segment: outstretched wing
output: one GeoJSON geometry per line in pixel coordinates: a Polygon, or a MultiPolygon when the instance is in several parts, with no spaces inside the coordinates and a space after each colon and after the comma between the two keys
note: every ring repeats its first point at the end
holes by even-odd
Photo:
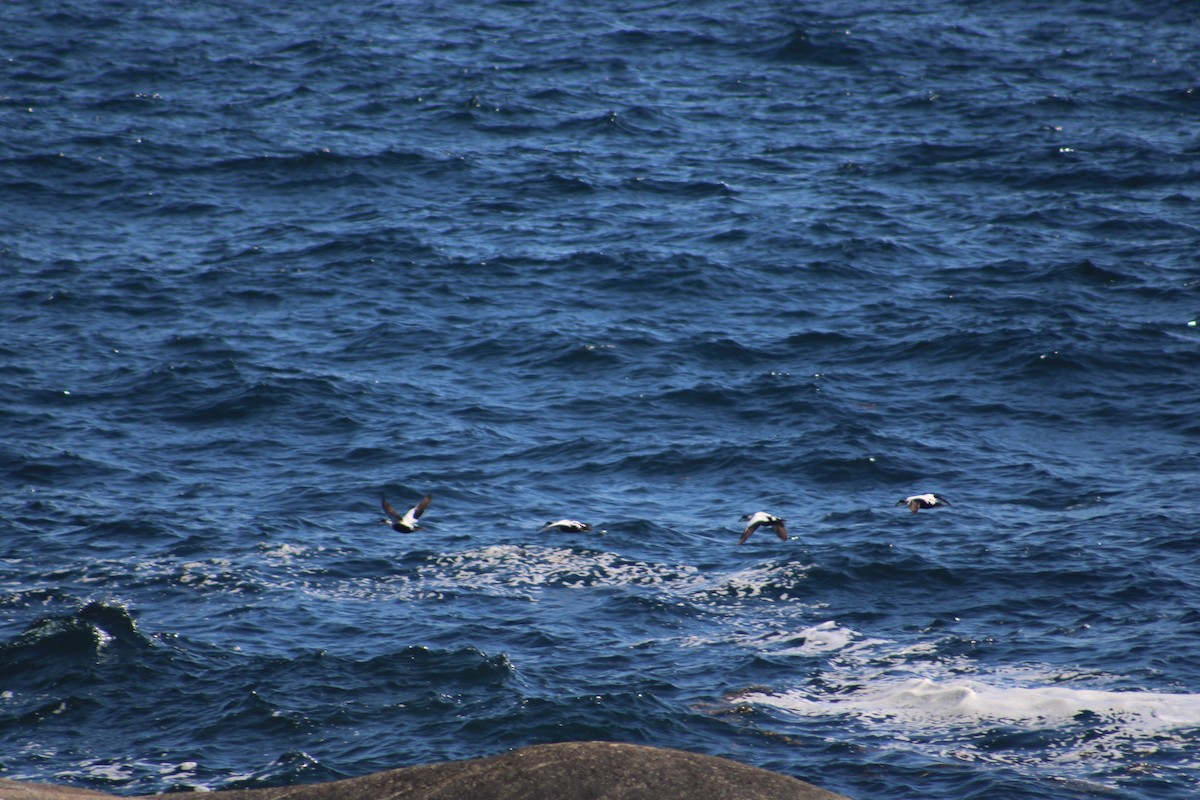
{"type": "Polygon", "coordinates": [[[738,543],[741,544],[745,542],[763,523],[760,521],[756,521],[747,526],[738,543]]]}
{"type": "Polygon", "coordinates": [[[414,519],[419,518],[424,512],[429,505],[432,499],[432,495],[425,495],[418,504],[411,509],[410,513],[414,519]]]}
{"type": "Polygon", "coordinates": [[[784,520],[780,519],[774,526],[776,533],[781,540],[787,542],[789,537],[784,520]]]}
{"type": "Polygon", "coordinates": [[[402,520],[402,515],[387,501],[386,497],[382,497],[382,507],[384,511],[391,520],[395,522],[402,520]]]}

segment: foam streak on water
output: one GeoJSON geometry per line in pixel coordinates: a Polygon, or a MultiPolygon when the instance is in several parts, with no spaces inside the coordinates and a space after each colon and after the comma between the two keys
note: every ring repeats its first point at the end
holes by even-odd
{"type": "Polygon", "coordinates": [[[1189,4],[776,2],[576,3],[293,4],[254,12],[226,2],[145,5],[76,1],[3,4],[0,51],[0,776],[69,783],[127,795],[316,781],[554,741],[606,739],[690,749],[778,770],[860,798],[1192,798],[1200,787],[1197,513],[1200,348],[1196,12],[1189,4]],[[429,492],[435,498],[415,535],[380,526],[382,495],[404,509],[429,492]],[[740,547],[741,516],[761,509],[788,518],[790,542],[761,531],[740,547]],[[913,515],[896,500],[933,490],[954,505],[913,515]],[[569,517],[593,523],[593,534],[538,533],[545,521],[569,517]]]}

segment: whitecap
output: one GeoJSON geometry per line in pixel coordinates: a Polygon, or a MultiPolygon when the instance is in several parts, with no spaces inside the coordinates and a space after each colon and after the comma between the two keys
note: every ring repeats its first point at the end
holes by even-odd
{"type": "Polygon", "coordinates": [[[1038,728],[1068,725],[1088,713],[1104,720],[1118,721],[1131,733],[1151,735],[1171,730],[1200,728],[1200,695],[1136,691],[1116,691],[1058,686],[996,686],[974,679],[934,680],[923,676],[872,684],[850,692],[824,695],[795,691],[744,696],[742,701],[753,702],[805,716],[850,715],[873,719],[882,719],[913,728],[981,727],[1002,724],[1038,728]]]}
{"type": "Polygon", "coordinates": [[[431,566],[422,570],[422,578],[433,583],[451,581],[456,587],[487,588],[524,588],[552,586],[571,588],[600,585],[607,586],[631,585],[644,586],[666,585],[682,579],[689,579],[697,570],[689,566],[655,564],[628,558],[611,552],[555,547],[538,547],[511,545],[494,545],[443,556],[435,559],[431,566]]]}
{"type": "Polygon", "coordinates": [[[999,764],[1062,781],[1064,774],[1087,780],[1117,778],[1131,770],[1156,769],[1143,762],[1148,758],[1160,767],[1164,757],[1185,769],[1196,768],[1195,741],[1200,732],[1200,694],[1132,690],[1124,691],[1083,686],[1008,684],[1000,674],[981,677],[893,676],[882,674],[841,684],[827,683],[818,691],[797,689],[775,692],[752,691],[738,695],[738,704],[749,704],[773,714],[785,725],[788,718],[840,718],[863,725],[862,731],[880,748],[921,752],[934,759],[999,764]]]}

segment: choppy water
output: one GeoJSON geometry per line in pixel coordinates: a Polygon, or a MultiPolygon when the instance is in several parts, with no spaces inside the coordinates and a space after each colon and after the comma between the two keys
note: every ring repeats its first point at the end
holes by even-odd
{"type": "Polygon", "coordinates": [[[0,470],[0,775],[134,793],[321,780],[553,741],[600,738],[683,748],[779,770],[858,798],[1190,798],[1200,786],[1200,401],[1200,61],[1195,4],[769,2],[408,4],[19,2],[0,6],[0,470]],[[407,537],[377,524],[381,492],[404,506],[432,492],[426,530],[407,537]],[[762,508],[788,517],[790,542],[761,531],[738,547],[739,516],[762,508]],[[923,490],[944,493],[954,507],[912,515],[895,501],[923,490]],[[595,534],[538,534],[542,522],[566,516],[593,522],[595,534]]]}

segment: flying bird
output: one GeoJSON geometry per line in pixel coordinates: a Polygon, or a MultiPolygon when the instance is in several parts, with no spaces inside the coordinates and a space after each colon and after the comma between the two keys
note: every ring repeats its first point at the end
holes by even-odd
{"type": "Polygon", "coordinates": [[[788,541],[788,534],[785,524],[787,520],[765,512],[761,511],[741,517],[741,521],[749,521],[738,543],[742,545],[760,527],[767,527],[773,529],[781,541],[788,541]]]}
{"type": "Polygon", "coordinates": [[[917,514],[920,509],[927,509],[943,505],[948,506],[953,505],[943,497],[934,493],[927,493],[907,497],[897,502],[896,505],[907,505],[913,514],[917,514]]]}
{"type": "Polygon", "coordinates": [[[551,530],[576,533],[581,532],[588,532],[592,530],[592,526],[586,523],[570,519],[563,519],[546,523],[539,532],[545,532],[551,530]]]}
{"type": "Polygon", "coordinates": [[[382,497],[382,507],[388,518],[380,520],[380,524],[389,524],[396,532],[409,533],[421,529],[418,524],[418,520],[432,500],[432,495],[426,495],[412,508],[402,515],[389,503],[386,497],[382,497]]]}

